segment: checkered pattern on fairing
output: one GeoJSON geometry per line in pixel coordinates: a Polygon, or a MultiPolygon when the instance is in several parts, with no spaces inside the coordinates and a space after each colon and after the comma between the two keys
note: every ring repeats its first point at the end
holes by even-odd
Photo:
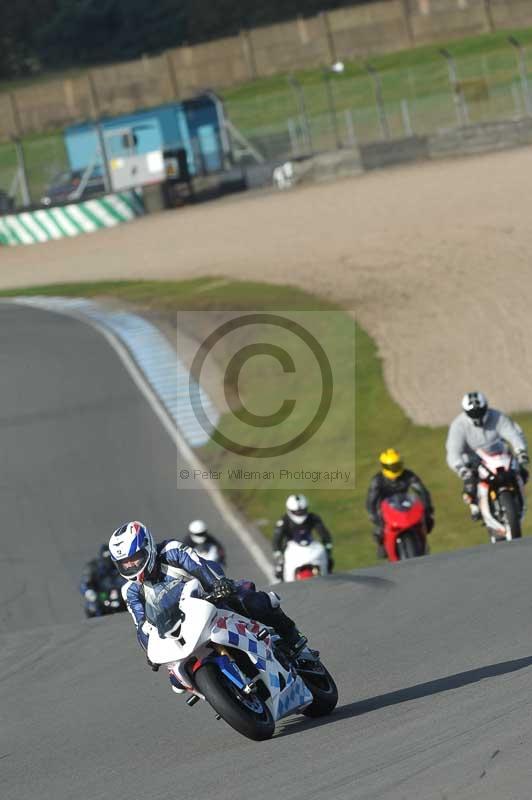
{"type": "Polygon", "coordinates": [[[271,640],[269,636],[261,642],[255,638],[261,627],[258,623],[251,621],[246,623],[228,615],[219,615],[215,621],[212,634],[212,640],[222,644],[227,644],[249,652],[259,670],[266,672],[270,686],[273,691],[273,700],[277,702],[277,712],[274,716],[278,719],[311,702],[312,695],[299,676],[293,677],[281,693],[277,694],[280,688],[280,681],[271,649],[271,640]]]}
{"type": "Polygon", "coordinates": [[[266,670],[266,664],[273,660],[270,636],[260,642],[256,637],[262,627],[255,621],[246,622],[219,614],[214,623],[213,640],[223,644],[228,644],[245,650],[254,656],[259,669],[266,670]]]}
{"type": "Polygon", "coordinates": [[[287,715],[302,706],[307,705],[311,702],[313,698],[311,693],[298,675],[283,691],[279,697],[277,709],[277,718],[279,719],[287,715]]]}

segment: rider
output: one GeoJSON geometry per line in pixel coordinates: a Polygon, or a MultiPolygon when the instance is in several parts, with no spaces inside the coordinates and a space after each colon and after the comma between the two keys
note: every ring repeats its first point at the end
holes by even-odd
{"type": "Polygon", "coordinates": [[[369,486],[366,501],[366,509],[374,526],[373,537],[377,544],[377,558],[386,558],[383,542],[383,523],[380,511],[380,507],[383,500],[394,495],[414,491],[421,499],[425,507],[425,521],[428,534],[434,528],[434,511],[430,494],[420,478],[412,471],[405,468],[399,452],[390,447],[379,455],[380,471],[373,476],[369,486]]]}
{"type": "Polygon", "coordinates": [[[98,594],[104,581],[112,580],[116,583],[119,582],[111,557],[108,544],[102,544],[99,550],[98,557],[93,559],[87,563],[83,571],[80,586],[80,592],[84,598],[85,606],[85,613],[89,617],[101,616],[101,609],[98,600],[98,594]]]}
{"type": "MultiPolygon", "coordinates": [[[[148,641],[146,625],[144,586],[179,580],[183,583],[195,577],[206,593],[213,595],[215,600],[229,602],[234,597],[247,615],[267,626],[272,627],[281,638],[286,648],[293,654],[300,652],[308,640],[297,630],[295,623],[281,610],[279,597],[273,592],[256,591],[253,583],[249,581],[234,582],[226,577],[222,569],[217,563],[205,560],[192,549],[173,539],[156,544],[149,529],[140,522],[134,521],[122,525],[113,533],[109,541],[111,557],[120,573],[127,581],[122,590],[123,595],[136,626],[138,642],[146,652],[148,641]]],[[[185,690],[174,675],[170,672],[170,680],[173,690],[179,693],[185,690]]]]}
{"type": "Polygon", "coordinates": [[[226,563],[226,560],[224,547],[218,539],[208,531],[208,527],[203,520],[192,520],[188,527],[188,535],[184,538],[182,543],[186,546],[195,549],[201,555],[205,554],[212,547],[217,548],[219,556],[215,560],[224,567],[226,563]]]}
{"type": "Polygon", "coordinates": [[[279,579],[283,577],[284,557],[284,552],[289,541],[295,541],[296,543],[313,541],[313,531],[317,532],[327,552],[329,574],[333,571],[334,563],[332,552],[333,545],[331,535],[319,515],[309,511],[307,499],[303,494],[288,496],[286,503],[286,513],[277,522],[273,537],[273,554],[275,577],[279,579]]]}
{"type": "Polygon", "coordinates": [[[478,478],[476,468],[478,464],[476,450],[501,439],[507,442],[513,450],[519,465],[522,479],[526,483],[528,479],[527,466],[529,462],[527,443],[521,428],[502,412],[489,407],[486,397],[480,392],[467,392],[462,399],[462,412],[453,421],[450,426],[446,444],[448,466],[463,480],[463,500],[470,508],[472,521],[480,520],[481,515],[477,500],[477,488],[478,478]]]}

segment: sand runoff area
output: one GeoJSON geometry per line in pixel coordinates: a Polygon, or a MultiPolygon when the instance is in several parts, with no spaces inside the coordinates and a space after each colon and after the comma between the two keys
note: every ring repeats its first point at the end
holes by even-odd
{"type": "Polygon", "coordinates": [[[0,288],[105,279],[176,279],[206,275],[295,284],[346,305],[377,342],[391,393],[416,423],[445,424],[457,413],[460,395],[468,389],[482,389],[493,404],[509,411],[532,409],[532,147],[521,150],[392,169],[345,180],[276,193],[234,197],[204,205],[148,216],[140,221],[90,235],[38,245],[0,248],[0,288]]]}

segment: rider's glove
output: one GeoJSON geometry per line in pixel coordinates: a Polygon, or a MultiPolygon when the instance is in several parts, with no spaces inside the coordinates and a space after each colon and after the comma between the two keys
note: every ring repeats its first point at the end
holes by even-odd
{"type": "Polygon", "coordinates": [[[212,589],[211,594],[215,600],[221,600],[229,597],[235,594],[236,590],[235,583],[230,579],[224,576],[215,582],[212,589]]]}
{"type": "Polygon", "coordinates": [[[523,450],[516,453],[516,457],[518,462],[520,466],[525,466],[529,464],[529,457],[527,452],[523,450]]]}
{"type": "Polygon", "coordinates": [[[458,471],[459,476],[462,480],[465,483],[472,480],[474,476],[473,472],[470,468],[466,466],[461,466],[458,471]]]}

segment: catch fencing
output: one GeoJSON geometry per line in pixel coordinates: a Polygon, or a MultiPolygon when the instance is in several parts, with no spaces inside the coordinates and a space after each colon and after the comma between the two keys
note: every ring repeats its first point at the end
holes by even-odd
{"type": "Polygon", "coordinates": [[[229,118],[250,143],[267,159],[296,157],[369,143],[413,136],[427,136],[469,126],[505,120],[518,120],[532,116],[532,48],[508,43],[507,47],[488,54],[456,58],[446,51],[424,65],[398,70],[356,69],[347,65],[340,71],[342,65],[303,77],[290,76],[283,83],[255,98],[227,100],[225,105],[229,118]]]}
{"type": "MultiPolygon", "coordinates": [[[[259,94],[237,93],[225,99],[225,108],[235,152],[244,162],[293,160],[314,154],[363,146],[369,143],[391,141],[405,137],[445,135],[450,144],[449,132],[456,131],[458,137],[465,137],[472,126],[532,119],[532,46],[523,46],[515,39],[507,39],[505,45],[490,53],[457,58],[444,50],[423,64],[401,69],[379,70],[335,62],[334,67],[307,73],[293,73],[273,81],[269,89],[262,86],[259,94]]],[[[38,203],[51,181],[68,165],[62,134],[25,139],[22,149],[12,142],[0,146],[0,213],[5,197],[2,192],[15,196],[17,207],[38,203]],[[28,179],[27,198],[19,179],[22,158],[28,179]]]]}

